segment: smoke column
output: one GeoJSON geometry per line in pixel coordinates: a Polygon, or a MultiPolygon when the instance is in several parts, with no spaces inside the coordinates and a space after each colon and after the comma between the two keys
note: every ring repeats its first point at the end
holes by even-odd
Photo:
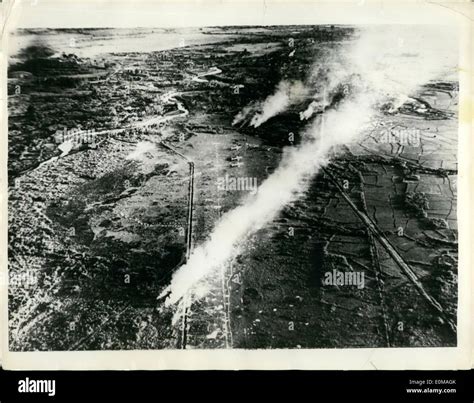
{"type": "Polygon", "coordinates": [[[234,126],[239,124],[243,122],[248,119],[251,114],[260,107],[260,103],[251,103],[245,107],[235,116],[233,121],[232,124],[234,126]]]}
{"type": "MultiPolygon", "coordinates": [[[[214,274],[219,267],[235,255],[250,236],[276,217],[283,207],[294,200],[306,190],[308,175],[314,175],[327,163],[336,147],[360,139],[360,132],[376,111],[379,104],[388,100],[400,102],[420,86],[444,72],[447,67],[456,69],[456,51],[453,64],[453,40],[456,48],[456,38],[437,27],[419,32],[414,32],[404,27],[383,27],[361,31],[355,40],[339,50],[328,63],[336,61],[339,66],[333,74],[326,72],[325,82],[331,87],[340,84],[339,80],[351,77],[351,93],[335,107],[324,112],[324,130],[321,130],[321,116],[317,117],[302,134],[301,145],[285,149],[280,166],[260,186],[256,195],[249,198],[240,206],[222,216],[207,241],[195,248],[187,263],[174,273],[170,285],[161,295],[169,294],[165,304],[170,305],[176,303],[185,295],[197,300],[206,294],[206,278],[214,274]],[[424,43],[424,35],[430,35],[430,42],[424,43]]],[[[280,114],[286,102],[275,102],[275,97],[286,84],[281,84],[267,105],[279,104],[271,110],[280,114]]],[[[318,77],[319,62],[314,72],[318,77]]]]}
{"type": "Polygon", "coordinates": [[[314,102],[313,100],[307,108],[307,109],[302,112],[300,112],[300,120],[308,120],[314,113],[319,105],[319,103],[315,101],[314,102]]]}
{"type": "Polygon", "coordinates": [[[281,81],[278,85],[275,93],[266,99],[261,107],[262,111],[254,115],[250,123],[250,125],[256,128],[267,121],[274,116],[275,116],[287,109],[292,104],[302,99],[306,95],[307,90],[301,81],[296,81],[292,82],[286,81],[281,81]]]}

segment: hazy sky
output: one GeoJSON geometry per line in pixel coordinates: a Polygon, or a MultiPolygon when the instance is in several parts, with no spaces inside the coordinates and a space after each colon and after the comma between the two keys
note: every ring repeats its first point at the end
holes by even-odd
{"type": "Polygon", "coordinates": [[[129,1],[119,0],[20,0],[9,17],[15,27],[172,27],[230,25],[322,24],[329,23],[348,24],[352,23],[387,22],[410,23],[445,23],[460,13],[433,3],[411,1],[411,5],[402,7],[400,2],[341,1],[279,0],[137,0],[129,1]]]}

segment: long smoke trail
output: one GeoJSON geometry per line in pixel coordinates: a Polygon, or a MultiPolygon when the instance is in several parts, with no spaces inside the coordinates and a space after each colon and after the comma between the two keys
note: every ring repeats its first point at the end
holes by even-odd
{"type": "MultiPolygon", "coordinates": [[[[319,120],[315,122],[312,128],[307,134],[310,138],[302,145],[287,152],[278,169],[263,182],[254,198],[250,199],[244,204],[227,213],[217,224],[208,241],[195,249],[188,263],[180,268],[173,277],[170,287],[171,295],[167,300],[167,304],[172,304],[176,302],[189,290],[214,269],[223,264],[238,251],[238,245],[250,235],[262,227],[276,216],[284,206],[293,200],[303,190],[305,177],[318,171],[320,167],[328,162],[328,155],[334,144],[347,143],[356,133],[354,129],[366,122],[369,116],[370,106],[363,98],[346,104],[338,111],[330,112],[325,118],[325,123],[328,127],[334,126],[330,136],[321,136],[319,132],[319,120]],[[338,120],[342,113],[346,120],[346,124],[340,124],[338,120]],[[365,108],[360,107],[365,104],[365,108]]],[[[200,296],[202,290],[196,289],[196,296],[200,296]]]]}
{"type": "MultiPolygon", "coordinates": [[[[316,174],[329,160],[334,149],[343,144],[347,144],[360,138],[360,132],[376,111],[379,104],[389,99],[395,101],[404,99],[421,85],[445,71],[448,59],[452,54],[452,43],[446,40],[446,33],[436,27],[431,33],[430,45],[436,44],[436,49],[428,48],[419,33],[410,33],[407,38],[406,31],[395,29],[391,31],[385,27],[381,29],[366,30],[341,54],[336,55],[338,60],[344,60],[344,69],[352,78],[350,94],[333,108],[324,112],[324,130],[321,126],[321,116],[314,120],[304,132],[299,146],[286,149],[279,168],[260,185],[256,195],[247,199],[244,204],[225,214],[217,224],[208,240],[194,250],[188,262],[175,272],[170,285],[160,296],[169,294],[165,303],[169,305],[177,303],[185,294],[196,300],[206,294],[206,280],[223,264],[233,257],[248,238],[278,215],[282,208],[304,192],[308,183],[307,176],[316,174]],[[397,47],[401,36],[405,36],[403,47],[397,47]]],[[[347,80],[348,74],[335,71],[333,76],[328,78],[333,87],[341,77],[347,80]]]]}

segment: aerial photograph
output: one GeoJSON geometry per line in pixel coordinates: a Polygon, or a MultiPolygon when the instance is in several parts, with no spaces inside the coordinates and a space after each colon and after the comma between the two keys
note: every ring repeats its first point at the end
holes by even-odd
{"type": "Polygon", "coordinates": [[[458,51],[456,35],[445,27],[426,25],[325,25],[208,26],[183,28],[18,28],[10,34],[8,66],[8,338],[10,351],[148,350],[177,349],[319,349],[422,347],[453,347],[457,345],[458,267],[457,197],[458,141],[458,51]]]}

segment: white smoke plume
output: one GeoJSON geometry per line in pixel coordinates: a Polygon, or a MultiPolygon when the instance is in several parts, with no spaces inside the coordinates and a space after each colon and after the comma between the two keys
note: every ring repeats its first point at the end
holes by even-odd
{"type": "Polygon", "coordinates": [[[266,99],[261,106],[261,111],[254,115],[250,123],[250,125],[256,128],[270,119],[284,111],[291,105],[302,100],[307,94],[308,90],[301,81],[288,81],[284,80],[279,83],[274,94],[273,94],[266,99]]]}
{"type": "MultiPolygon", "coordinates": [[[[403,99],[423,84],[445,72],[447,68],[456,69],[456,52],[453,59],[453,43],[447,40],[446,33],[437,27],[429,32],[412,32],[404,27],[392,30],[382,27],[362,31],[357,39],[346,47],[338,50],[335,58],[343,71],[325,71],[328,88],[335,88],[351,77],[351,92],[340,102],[317,117],[302,134],[302,141],[299,146],[287,148],[279,167],[261,184],[256,195],[247,199],[244,204],[225,214],[217,224],[207,241],[195,248],[187,263],[174,273],[170,285],[160,296],[168,295],[165,305],[177,303],[185,295],[190,296],[191,300],[205,296],[207,280],[224,264],[236,254],[248,238],[277,216],[283,207],[303,193],[308,182],[305,178],[316,173],[326,164],[338,146],[358,140],[362,129],[375,113],[378,105],[388,99],[403,99]],[[431,39],[425,44],[425,34],[431,39]]],[[[272,112],[279,110],[287,101],[279,95],[272,112]]],[[[315,76],[321,78],[321,72],[316,69],[315,76]]],[[[456,37],[451,34],[450,38],[456,45],[456,37]]],[[[275,94],[281,93],[281,84],[275,94]]]]}
{"type": "Polygon", "coordinates": [[[245,107],[235,116],[233,121],[232,124],[234,126],[239,125],[239,124],[251,119],[250,117],[254,112],[260,108],[260,103],[255,102],[250,104],[245,107]]]}
{"type": "Polygon", "coordinates": [[[304,111],[300,112],[299,117],[300,115],[300,120],[307,120],[315,113],[317,109],[320,105],[320,103],[315,101],[312,101],[304,111]]]}
{"type": "Polygon", "coordinates": [[[306,141],[300,146],[288,149],[278,169],[259,186],[258,193],[253,197],[248,199],[246,203],[225,214],[215,227],[208,241],[194,250],[187,264],[181,267],[173,276],[170,287],[161,294],[165,295],[170,290],[171,294],[166,301],[167,305],[175,303],[187,292],[192,290],[194,298],[200,298],[204,289],[199,287],[199,282],[214,270],[222,265],[238,251],[239,246],[246,238],[276,217],[280,210],[304,190],[305,184],[304,178],[309,174],[317,172],[320,167],[328,162],[328,155],[334,144],[346,144],[356,136],[358,127],[367,121],[371,109],[367,97],[346,104],[338,111],[334,110],[329,113],[325,114],[325,125],[333,127],[329,136],[320,133],[320,120],[315,121],[311,128],[305,133],[306,141]],[[340,116],[345,116],[344,122],[339,122],[340,116]]]}

